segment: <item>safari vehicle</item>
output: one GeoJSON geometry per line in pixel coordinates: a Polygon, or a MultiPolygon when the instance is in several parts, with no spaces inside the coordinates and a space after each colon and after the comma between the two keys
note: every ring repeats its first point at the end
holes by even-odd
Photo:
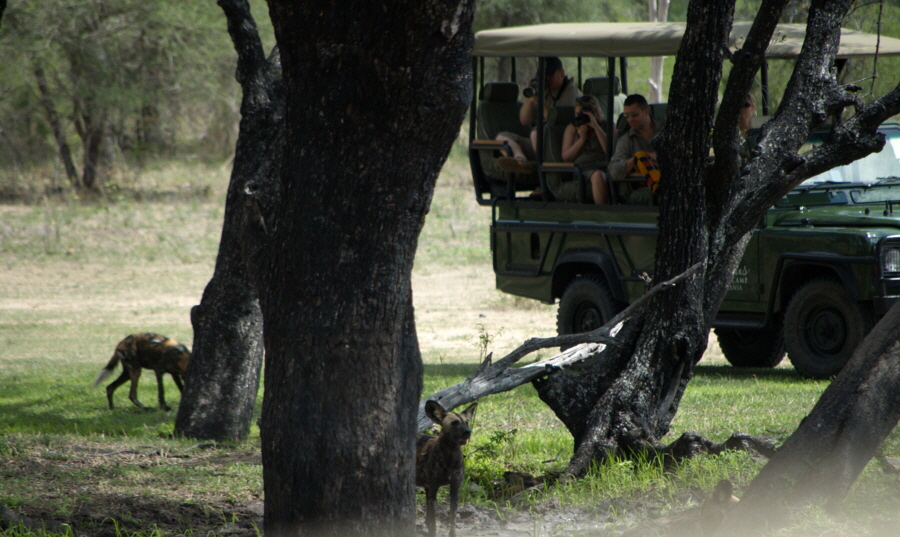
{"type": "MultiPolygon", "coordinates": [[[[900,296],[900,124],[885,124],[881,130],[889,140],[882,152],[808,180],[771,207],[754,232],[713,325],[726,359],[737,367],[775,367],[787,352],[796,370],[806,377],[826,378],[838,373],[874,324],[900,296]]],[[[642,273],[653,274],[659,209],[652,206],[625,205],[615,198],[617,185],[611,184],[611,205],[553,201],[553,183],[566,180],[585,181],[576,166],[560,163],[561,132],[572,119],[573,109],[558,108],[538,121],[537,177],[503,173],[492,166],[500,145],[492,138],[503,130],[528,134],[518,122],[520,86],[516,81],[484,82],[476,79],[476,96],[472,104],[469,153],[477,202],[491,208],[491,247],[498,290],[548,303],[559,301],[557,332],[564,334],[594,330],[646,291],[642,273]],[[539,197],[531,192],[540,185],[539,197]]],[[[627,88],[627,57],[675,55],[684,29],[684,23],[601,23],[593,24],[551,24],[477,32],[474,49],[476,71],[484,78],[485,57],[578,57],[577,83],[584,93],[597,96],[607,117],[614,117],[627,88]],[[582,78],[582,57],[607,58],[604,76],[582,78]]],[[[806,29],[801,25],[781,25],[766,55],[772,58],[797,56],[806,29]]],[[[839,59],[875,53],[876,36],[844,30],[839,59]]],[[[878,54],[900,54],[900,40],[881,37],[878,54]]],[[[730,46],[735,47],[749,30],[750,23],[735,23],[730,46]]],[[[665,103],[650,105],[657,122],[665,123],[665,103]]],[[[807,143],[807,149],[822,140],[817,134],[807,143]]],[[[768,113],[768,102],[762,101],[763,114],[768,113]]]]}

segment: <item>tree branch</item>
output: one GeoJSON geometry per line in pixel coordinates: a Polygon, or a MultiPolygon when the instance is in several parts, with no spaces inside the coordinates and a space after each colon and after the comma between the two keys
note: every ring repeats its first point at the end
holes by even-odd
{"type": "Polygon", "coordinates": [[[252,103],[265,96],[265,90],[271,77],[270,65],[267,61],[257,29],[256,24],[250,12],[249,3],[245,0],[218,0],[218,4],[222,9],[226,17],[228,28],[238,59],[236,78],[245,94],[244,103],[252,103]],[[251,94],[251,98],[247,99],[247,93],[251,94]]]}
{"type": "Polygon", "coordinates": [[[685,279],[691,277],[701,269],[703,263],[696,263],[682,273],[667,281],[656,285],[601,327],[590,332],[545,338],[531,338],[499,361],[492,363],[490,354],[472,375],[462,382],[439,391],[420,401],[417,423],[419,433],[433,425],[424,410],[426,400],[434,400],[448,410],[473,401],[485,396],[510,390],[564,367],[589,368],[601,359],[600,355],[608,345],[618,345],[615,338],[626,322],[645,306],[649,300],[658,294],[675,286],[685,279]],[[574,346],[551,357],[513,369],[509,368],[526,356],[543,348],[573,345],[574,346]]]}

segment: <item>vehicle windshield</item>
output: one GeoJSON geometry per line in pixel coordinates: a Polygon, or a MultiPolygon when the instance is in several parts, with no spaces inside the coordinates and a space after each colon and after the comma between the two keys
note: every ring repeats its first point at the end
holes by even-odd
{"type": "MultiPolygon", "coordinates": [[[[838,167],[808,179],[801,184],[801,188],[826,183],[862,183],[868,185],[879,183],[900,183],[900,131],[891,129],[884,132],[887,137],[886,144],[881,152],[871,154],[864,158],[844,166],[838,167]]],[[[815,135],[801,149],[801,153],[808,151],[822,143],[821,136],[815,135]]]]}

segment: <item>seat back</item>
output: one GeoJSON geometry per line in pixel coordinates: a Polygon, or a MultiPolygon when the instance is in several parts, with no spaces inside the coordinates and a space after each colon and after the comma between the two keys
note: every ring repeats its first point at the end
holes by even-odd
{"type": "MultiPolygon", "coordinates": [[[[517,84],[512,82],[495,82],[485,84],[479,94],[479,102],[476,114],[476,140],[492,140],[501,132],[512,132],[527,138],[530,134],[530,126],[523,126],[519,119],[519,110],[522,104],[518,102],[519,88],[517,84]]],[[[483,202],[482,194],[489,194],[491,199],[513,195],[518,190],[532,190],[537,184],[537,177],[520,176],[503,172],[498,168],[496,159],[500,154],[495,150],[470,147],[469,156],[479,204],[483,202]]]]}
{"type": "Polygon", "coordinates": [[[618,77],[613,77],[613,109],[609,110],[610,81],[609,77],[594,77],[589,78],[584,81],[582,90],[583,94],[594,96],[598,101],[608,125],[614,125],[616,120],[622,113],[626,96],[621,92],[621,88],[618,77]]]}
{"type": "Polygon", "coordinates": [[[519,119],[519,110],[522,104],[517,100],[519,93],[519,86],[513,82],[495,82],[485,84],[479,93],[479,103],[477,111],[477,126],[476,139],[491,140],[499,133],[504,131],[513,132],[527,137],[530,131],[529,126],[523,126],[519,119]]]}
{"type": "MultiPolygon", "coordinates": [[[[558,106],[550,109],[544,128],[543,162],[563,163],[562,154],[562,146],[563,138],[566,128],[574,119],[574,107],[564,106],[558,106]]],[[[548,188],[555,199],[563,181],[574,180],[567,174],[562,174],[548,171],[545,175],[548,188]]]]}
{"type": "MultiPolygon", "coordinates": [[[[667,117],[667,103],[654,103],[649,105],[650,109],[650,115],[656,122],[660,130],[665,126],[665,124],[667,117]]],[[[624,115],[620,113],[617,117],[616,124],[616,132],[614,138],[615,143],[625,135],[630,128],[624,115]]]]}

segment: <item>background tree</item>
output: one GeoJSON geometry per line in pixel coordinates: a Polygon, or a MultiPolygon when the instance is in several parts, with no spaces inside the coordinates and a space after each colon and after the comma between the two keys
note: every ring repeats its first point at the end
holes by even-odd
{"type": "Polygon", "coordinates": [[[223,36],[218,27],[214,11],[197,4],[174,4],[118,0],[89,2],[21,0],[10,5],[0,44],[4,57],[17,59],[0,66],[6,99],[0,108],[0,122],[23,153],[35,158],[43,154],[44,123],[50,124],[51,138],[72,185],[100,191],[104,181],[97,173],[123,150],[140,156],[166,149],[193,118],[207,116],[221,104],[219,84],[234,62],[229,56],[217,55],[223,36]],[[75,161],[82,161],[78,172],[75,161]]]}
{"type": "Polygon", "coordinates": [[[204,439],[237,440],[245,438],[250,430],[257,393],[263,353],[262,338],[262,320],[257,291],[248,264],[257,236],[266,232],[265,223],[268,216],[260,213],[260,207],[273,207],[278,196],[278,185],[284,149],[284,96],[281,81],[281,64],[276,50],[267,60],[248,2],[244,0],[218,0],[226,16],[238,61],[236,76],[243,92],[240,129],[226,202],[224,221],[214,275],[205,290],[200,304],[191,310],[191,319],[194,330],[193,354],[186,376],[186,383],[175,424],[176,434],[204,439]]]}
{"type": "Polygon", "coordinates": [[[416,406],[422,386],[422,365],[415,332],[410,277],[417,241],[432,196],[435,180],[457,135],[471,97],[472,2],[436,0],[391,3],[270,0],[270,11],[282,60],[286,106],[286,155],[282,170],[281,199],[265,222],[266,238],[256,265],[265,330],[265,387],[261,431],[267,535],[308,534],[339,535],[414,535],[414,445],[416,406]]]}
{"type": "MultiPolygon", "coordinates": [[[[646,97],[650,103],[664,102],[663,91],[663,81],[664,57],[654,57],[650,59],[650,72],[649,83],[651,91],[646,97]]],[[[649,15],[648,20],[651,22],[666,22],[668,19],[668,13],[670,4],[670,0],[649,0],[649,15]]]]}

